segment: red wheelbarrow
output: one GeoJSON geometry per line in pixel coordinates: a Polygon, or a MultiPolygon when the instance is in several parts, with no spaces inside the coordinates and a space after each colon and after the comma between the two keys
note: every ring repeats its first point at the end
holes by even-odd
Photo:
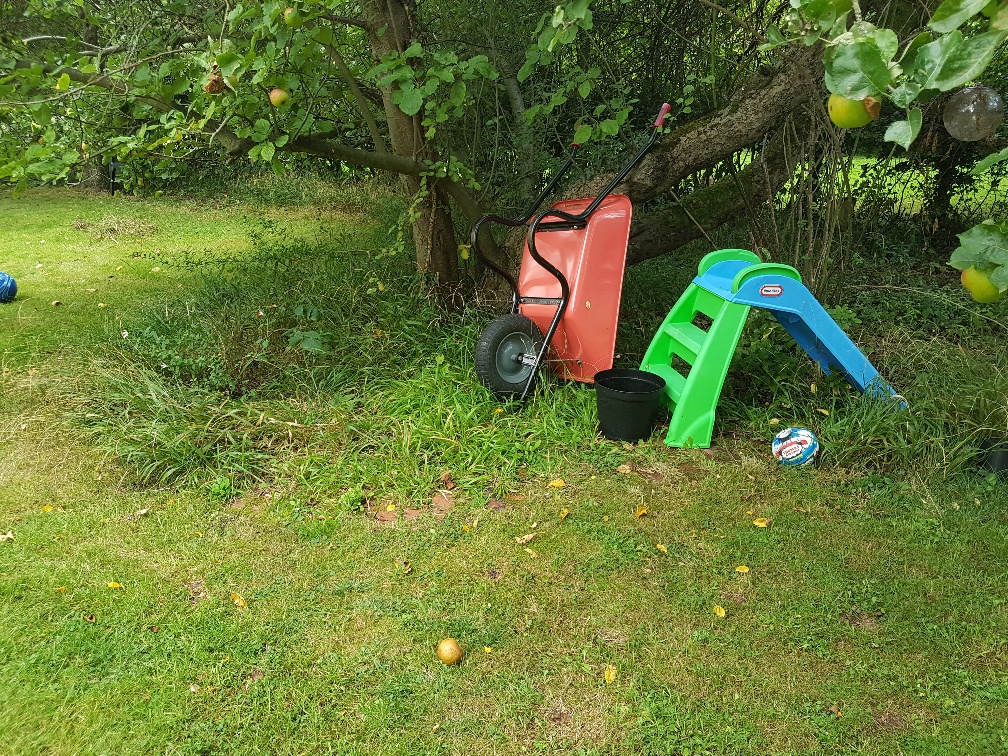
{"type": "Polygon", "coordinates": [[[597,197],[561,201],[540,212],[541,205],[570,168],[579,145],[573,143],[570,156],[521,220],[489,215],[480,218],[471,230],[471,248],[485,265],[506,280],[512,291],[511,312],[488,323],[476,343],[475,366],[480,380],[499,397],[525,399],[533,388],[541,364],[545,361],[560,378],[591,383],[597,373],[612,367],[632,209],[629,197],[611,193],[654,144],[670,107],[666,102],[658,112],[649,141],[597,197]],[[513,227],[528,226],[524,251],[517,282],[510,273],[485,256],[478,243],[479,229],[488,222],[513,227]]]}

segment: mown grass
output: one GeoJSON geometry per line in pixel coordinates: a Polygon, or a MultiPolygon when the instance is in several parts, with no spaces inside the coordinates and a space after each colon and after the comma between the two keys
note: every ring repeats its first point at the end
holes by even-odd
{"type": "MultiPolygon", "coordinates": [[[[656,441],[630,448],[596,438],[594,396],[582,387],[547,384],[526,410],[500,406],[473,378],[470,352],[487,313],[444,314],[428,302],[400,258],[381,255],[396,204],[351,186],[329,208],[233,204],[224,212],[175,200],[134,201],[53,192],[0,200],[0,214],[23,213],[0,234],[4,269],[18,277],[22,295],[0,311],[0,530],[16,536],[0,544],[1,749],[10,753],[668,754],[789,753],[996,753],[1008,748],[1008,608],[1005,486],[972,470],[973,438],[1004,423],[1004,341],[961,334],[1001,310],[972,308],[950,284],[939,291],[954,302],[913,332],[908,316],[881,330],[867,317],[890,303],[860,300],[851,330],[916,409],[897,419],[820,376],[754,319],[726,390],[715,451],[671,451],[656,441]],[[778,469],[766,451],[773,420],[810,423],[821,435],[827,454],[817,470],[778,469]],[[98,240],[67,231],[78,216],[140,218],[159,227],[155,236],[98,240]],[[432,649],[445,634],[460,638],[467,656],[457,669],[440,666],[432,649]],[[441,520],[428,510],[433,494],[450,486],[455,505],[441,520]],[[290,344],[294,333],[316,333],[322,352],[290,344]],[[418,518],[385,525],[376,518],[415,510],[418,518]],[[920,334],[936,318],[949,318],[945,333],[920,334]],[[36,262],[35,235],[53,252],[36,262]]],[[[648,338],[648,320],[673,300],[694,262],[631,272],[619,349],[629,365],[648,338]]]]}

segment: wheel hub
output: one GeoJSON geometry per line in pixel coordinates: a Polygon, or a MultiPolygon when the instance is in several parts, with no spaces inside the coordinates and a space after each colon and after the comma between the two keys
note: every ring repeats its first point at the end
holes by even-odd
{"type": "Polygon", "coordinates": [[[503,338],[497,350],[495,363],[499,374],[502,378],[511,383],[521,383],[527,380],[531,374],[535,361],[534,342],[529,335],[517,332],[508,335],[503,338]]]}

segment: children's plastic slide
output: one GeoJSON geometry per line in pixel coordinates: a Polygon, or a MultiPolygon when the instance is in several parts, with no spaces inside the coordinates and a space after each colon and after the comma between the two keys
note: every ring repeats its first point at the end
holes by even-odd
{"type": "Polygon", "coordinates": [[[644,356],[641,369],[660,375],[667,381],[662,400],[673,414],[665,444],[675,447],[708,447],[711,441],[716,407],[729,367],[751,307],[768,309],[802,348],[829,374],[839,372],[859,391],[905,404],[801,281],[799,272],[786,264],[762,263],[756,255],[746,250],[730,249],[709,253],[700,263],[697,275],[662,323],[644,356]]]}

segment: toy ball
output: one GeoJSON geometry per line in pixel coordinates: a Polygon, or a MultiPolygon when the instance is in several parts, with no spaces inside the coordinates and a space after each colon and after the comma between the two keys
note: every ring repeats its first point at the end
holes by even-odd
{"type": "Polygon", "coordinates": [[[0,303],[7,303],[11,302],[15,299],[17,292],[17,285],[13,277],[0,271],[0,303]]]}
{"type": "Polygon", "coordinates": [[[772,452],[775,458],[783,465],[798,466],[808,465],[814,463],[818,456],[820,449],[818,439],[812,431],[801,427],[789,427],[776,434],[772,444],[772,452]]]}

